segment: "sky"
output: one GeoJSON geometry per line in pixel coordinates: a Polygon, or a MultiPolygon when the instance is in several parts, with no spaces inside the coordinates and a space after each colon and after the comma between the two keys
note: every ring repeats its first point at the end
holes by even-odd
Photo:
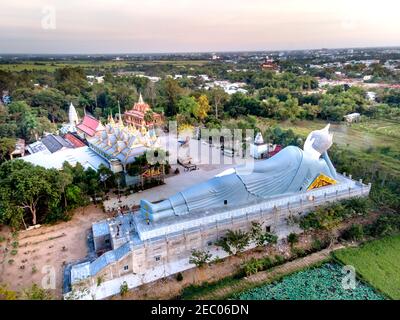
{"type": "Polygon", "coordinates": [[[182,52],[203,52],[306,49],[357,47],[400,46],[400,1],[394,0],[231,0],[26,0],[0,0],[0,53],[131,53],[182,52]]]}

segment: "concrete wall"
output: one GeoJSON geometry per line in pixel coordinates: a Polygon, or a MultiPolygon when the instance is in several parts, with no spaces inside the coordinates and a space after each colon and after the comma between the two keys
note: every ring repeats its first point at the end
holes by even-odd
{"type": "Polygon", "coordinates": [[[322,204],[313,202],[305,204],[289,205],[275,209],[273,212],[261,212],[236,218],[206,226],[188,232],[184,232],[151,240],[144,241],[141,245],[137,245],[122,259],[108,266],[93,277],[84,281],[88,284],[93,286],[99,276],[104,281],[115,279],[127,274],[143,274],[160,266],[174,263],[183,259],[190,259],[192,249],[207,250],[212,247],[217,240],[224,236],[228,230],[235,230],[250,231],[252,222],[259,222],[265,231],[267,227],[270,227],[271,232],[277,235],[279,239],[285,238],[290,232],[302,232],[299,228],[288,225],[287,219],[294,216],[298,217],[307,213],[319,205],[344,199],[360,196],[368,196],[370,188],[365,186],[361,188],[321,199],[322,204]]]}

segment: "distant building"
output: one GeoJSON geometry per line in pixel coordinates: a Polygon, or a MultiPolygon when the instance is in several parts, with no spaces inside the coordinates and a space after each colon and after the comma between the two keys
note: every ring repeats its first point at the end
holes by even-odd
{"type": "Polygon", "coordinates": [[[274,60],[267,57],[263,63],[261,64],[261,68],[264,70],[272,71],[277,72],[279,72],[279,67],[274,61],[274,60]]]}
{"type": "Polygon", "coordinates": [[[47,169],[54,169],[61,170],[65,161],[66,162],[75,167],[78,162],[86,169],[90,168],[97,171],[101,164],[108,167],[108,163],[101,157],[88,147],[86,146],[80,148],[72,148],[64,149],[60,151],[53,153],[46,151],[39,152],[20,158],[23,160],[31,163],[35,165],[41,166],[47,169]]]}
{"type": "Polygon", "coordinates": [[[361,120],[361,114],[359,113],[351,113],[353,114],[349,114],[345,116],[344,117],[345,121],[349,123],[353,123],[358,122],[361,120]]]}
{"type": "Polygon", "coordinates": [[[376,93],[372,91],[368,91],[366,94],[367,97],[369,101],[370,101],[374,102],[376,99],[377,94],[376,93]]]}
{"type": "Polygon", "coordinates": [[[23,139],[18,139],[15,146],[15,150],[14,151],[10,153],[10,158],[13,159],[16,157],[24,157],[25,153],[25,140],[23,139]]]}
{"type": "Polygon", "coordinates": [[[136,128],[140,128],[143,126],[147,128],[157,126],[161,126],[163,123],[163,119],[161,115],[152,111],[150,106],[146,103],[144,101],[141,94],[140,94],[138,102],[134,104],[133,109],[129,110],[124,113],[124,119],[126,124],[135,126],[136,128]],[[152,112],[152,121],[146,120],[146,112],[152,112]]]}
{"type": "Polygon", "coordinates": [[[367,75],[363,77],[363,81],[370,81],[372,79],[372,75],[367,75]]]}
{"type": "Polygon", "coordinates": [[[258,133],[253,143],[250,144],[250,156],[256,159],[262,159],[271,157],[277,153],[283,149],[280,145],[276,145],[269,143],[264,143],[263,137],[262,137],[261,133],[258,133]]]}

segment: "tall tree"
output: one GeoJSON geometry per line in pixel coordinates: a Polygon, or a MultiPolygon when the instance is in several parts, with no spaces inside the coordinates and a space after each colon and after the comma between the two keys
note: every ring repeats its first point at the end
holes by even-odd
{"type": "Polygon", "coordinates": [[[175,116],[177,113],[177,104],[179,97],[182,93],[182,89],[179,85],[177,81],[171,78],[167,78],[164,83],[163,89],[163,93],[166,101],[166,112],[165,112],[167,116],[175,116]]]}
{"type": "Polygon", "coordinates": [[[11,152],[14,151],[16,142],[16,140],[12,138],[3,137],[5,138],[0,138],[0,163],[1,163],[7,159],[8,159],[11,152]]]}
{"type": "Polygon", "coordinates": [[[193,111],[194,116],[203,123],[204,119],[207,117],[209,110],[210,112],[211,107],[210,107],[208,99],[206,95],[200,95],[200,96],[197,101],[197,106],[193,111]]]}

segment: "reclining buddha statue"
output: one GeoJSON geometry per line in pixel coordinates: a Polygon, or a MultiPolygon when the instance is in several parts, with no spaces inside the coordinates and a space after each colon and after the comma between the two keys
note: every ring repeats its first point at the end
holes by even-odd
{"type": "Polygon", "coordinates": [[[336,183],[336,171],[331,162],[327,152],[332,145],[333,135],[329,133],[329,123],[324,129],[311,132],[308,136],[304,144],[303,150],[295,146],[288,146],[271,158],[264,160],[255,161],[252,166],[244,165],[227,170],[207,181],[188,188],[158,203],[152,203],[141,199],[141,211],[145,216],[147,220],[156,221],[168,217],[185,215],[195,211],[212,209],[226,206],[235,207],[241,206],[252,202],[282,195],[288,195],[301,192],[306,192],[310,189],[336,183]]]}

